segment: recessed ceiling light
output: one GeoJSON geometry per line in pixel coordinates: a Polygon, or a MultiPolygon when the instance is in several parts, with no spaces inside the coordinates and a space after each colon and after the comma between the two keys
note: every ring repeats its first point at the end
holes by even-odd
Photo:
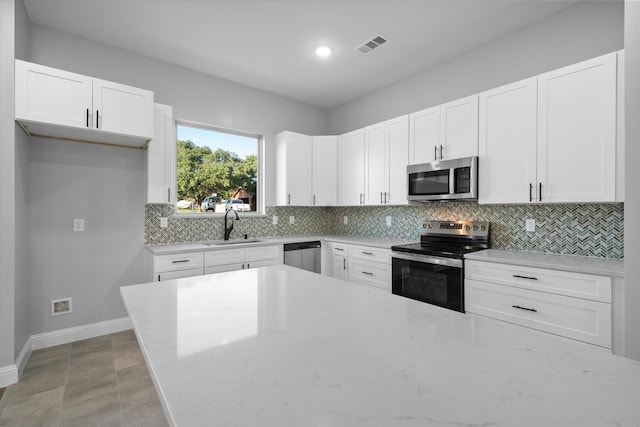
{"type": "Polygon", "coordinates": [[[330,55],[332,51],[330,47],[326,46],[318,46],[315,51],[316,55],[320,56],[321,57],[326,57],[330,55]]]}

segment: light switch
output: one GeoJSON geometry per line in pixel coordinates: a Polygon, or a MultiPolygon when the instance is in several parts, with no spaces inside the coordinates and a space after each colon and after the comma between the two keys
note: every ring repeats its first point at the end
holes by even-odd
{"type": "Polygon", "coordinates": [[[83,232],[84,230],[84,219],[74,219],[73,222],[73,231],[76,232],[83,232]]]}

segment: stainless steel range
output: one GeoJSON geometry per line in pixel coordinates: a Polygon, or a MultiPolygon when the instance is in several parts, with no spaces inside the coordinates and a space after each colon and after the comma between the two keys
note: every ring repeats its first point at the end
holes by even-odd
{"type": "Polygon", "coordinates": [[[489,222],[453,221],[428,221],[421,224],[420,242],[403,245],[392,246],[392,293],[464,313],[464,254],[489,248],[489,222]]]}

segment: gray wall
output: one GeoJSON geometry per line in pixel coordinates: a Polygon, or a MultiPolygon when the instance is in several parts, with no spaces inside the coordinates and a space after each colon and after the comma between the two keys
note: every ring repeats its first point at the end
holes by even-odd
{"type": "MultiPolygon", "coordinates": [[[[311,134],[324,134],[327,126],[327,116],[324,110],[279,96],[173,65],[36,25],[32,25],[29,59],[33,62],[83,74],[147,89],[154,91],[156,102],[173,105],[175,118],[188,120],[264,135],[266,148],[266,171],[275,169],[275,134],[283,130],[288,130],[311,134]]],[[[274,174],[270,173],[266,177],[266,188],[272,188],[275,183],[274,174]]],[[[273,203],[275,195],[267,191],[266,200],[268,205],[273,203]]]]}
{"type": "Polygon", "coordinates": [[[625,217],[631,219],[625,229],[625,315],[627,356],[635,359],[640,360],[640,309],[640,261],[640,230],[635,224],[633,220],[640,218],[640,170],[636,163],[640,156],[640,101],[640,2],[627,0],[625,4],[625,97],[626,106],[625,110],[626,120],[626,143],[625,210],[625,217]]]}
{"type": "Polygon", "coordinates": [[[15,346],[15,252],[15,209],[13,205],[15,198],[15,157],[14,108],[14,42],[15,38],[14,25],[15,7],[12,1],[0,1],[0,94],[0,161],[0,338],[0,369],[14,364],[15,358],[14,350],[15,346]]]}
{"type": "Polygon", "coordinates": [[[330,111],[328,132],[339,134],[392,118],[496,87],[602,54],[622,49],[624,11],[623,2],[581,2],[558,13],[429,69],[425,70],[399,82],[371,93],[330,111]]]}
{"type": "MultiPolygon", "coordinates": [[[[28,244],[29,230],[26,212],[28,211],[28,149],[29,137],[14,123],[16,150],[15,205],[16,215],[15,220],[16,245],[15,272],[15,347],[14,351],[17,356],[28,340],[31,334],[29,292],[30,288],[29,267],[29,253],[28,244]]],[[[23,58],[27,56],[28,34],[28,19],[22,1],[15,2],[16,26],[15,54],[16,58],[23,58]]]]}
{"type": "Polygon", "coordinates": [[[29,253],[31,272],[30,296],[32,333],[42,333],[126,316],[119,292],[119,286],[144,282],[144,224],[145,186],[144,151],[133,150],[41,138],[30,138],[28,189],[29,253]],[[50,317],[50,299],[73,297],[73,313],[65,315],[50,317]],[[73,218],[85,219],[85,232],[73,232],[73,218]]]}

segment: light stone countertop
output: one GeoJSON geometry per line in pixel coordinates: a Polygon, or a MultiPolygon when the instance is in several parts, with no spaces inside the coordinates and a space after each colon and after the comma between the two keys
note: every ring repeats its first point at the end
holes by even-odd
{"type": "Polygon", "coordinates": [[[318,426],[378,427],[437,426],[594,426],[640,426],[640,362],[613,355],[601,348],[479,316],[464,314],[390,294],[377,288],[346,282],[283,265],[121,287],[121,293],[170,425],[184,427],[196,426],[281,427],[318,426]]]}
{"type": "Polygon", "coordinates": [[[235,248],[241,248],[249,246],[262,246],[276,244],[294,243],[312,241],[318,240],[362,245],[387,249],[394,245],[409,243],[414,242],[409,240],[393,239],[386,239],[341,235],[304,235],[300,236],[268,237],[255,237],[259,242],[240,243],[242,239],[237,240],[233,240],[234,244],[228,245],[209,245],[213,242],[190,242],[147,245],[146,248],[155,255],[162,255],[202,251],[221,250],[235,248]]]}
{"type": "Polygon", "coordinates": [[[476,252],[465,255],[465,259],[516,265],[530,267],[534,267],[588,274],[616,277],[624,277],[624,261],[619,259],[610,259],[567,255],[535,253],[531,252],[498,250],[494,249],[485,250],[476,252]]]}

